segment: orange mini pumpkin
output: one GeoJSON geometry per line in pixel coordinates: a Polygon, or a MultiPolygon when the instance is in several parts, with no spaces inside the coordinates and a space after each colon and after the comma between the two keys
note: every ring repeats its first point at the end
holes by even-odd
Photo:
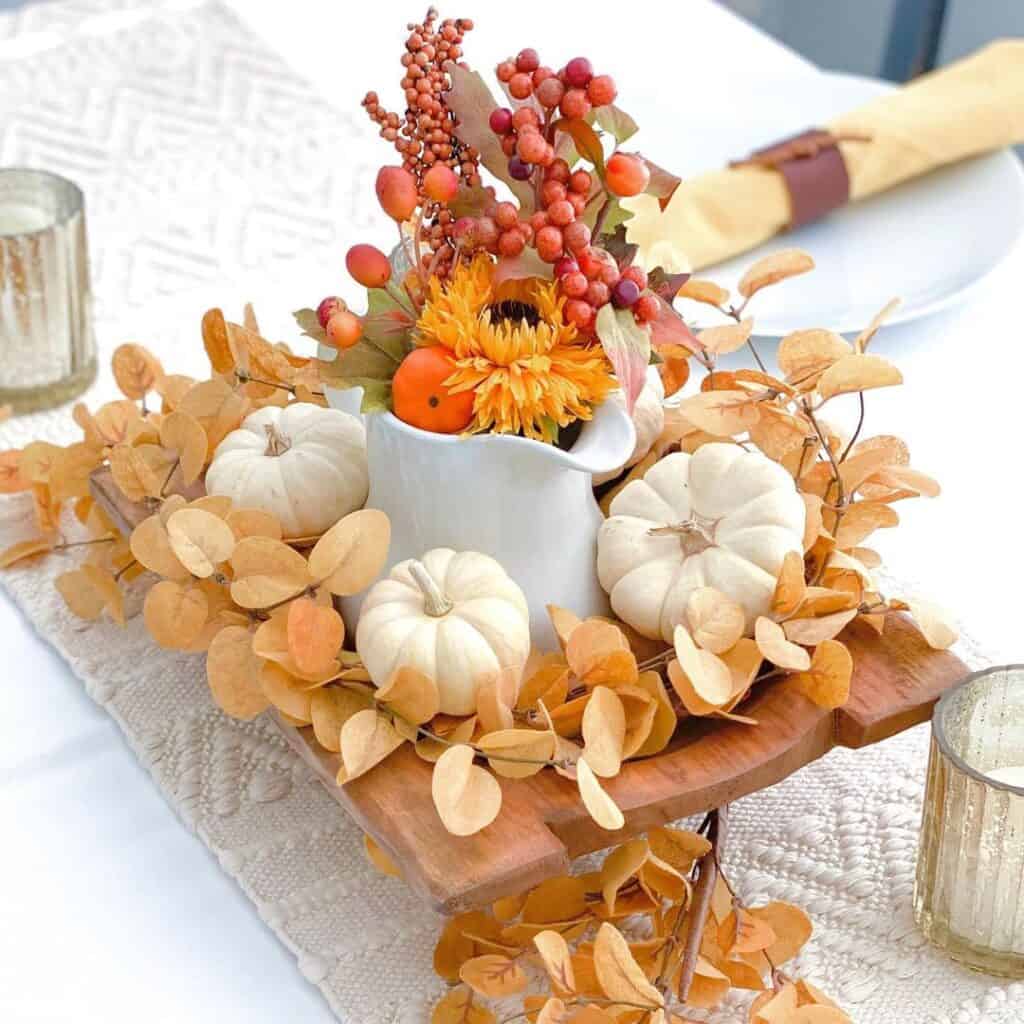
{"type": "Polygon", "coordinates": [[[471,390],[453,394],[442,383],[455,372],[455,362],[444,346],[432,345],[416,349],[405,357],[395,373],[392,382],[393,407],[395,415],[403,421],[424,430],[442,433],[458,433],[468,426],[473,416],[474,394],[471,390]]]}

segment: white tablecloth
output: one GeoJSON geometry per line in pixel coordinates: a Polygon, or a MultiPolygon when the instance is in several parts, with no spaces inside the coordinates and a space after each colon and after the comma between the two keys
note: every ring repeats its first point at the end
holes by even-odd
{"type": "MultiPolygon", "coordinates": [[[[88,194],[101,352],[129,339],[150,343],[173,368],[202,372],[197,321],[206,305],[256,298],[265,321],[285,332],[289,310],[345,287],[341,256],[349,239],[386,237],[372,202],[372,172],[387,153],[367,129],[357,103],[366,88],[392,89],[407,4],[376,3],[372,22],[350,5],[233,3],[236,13],[264,38],[260,44],[221,7],[182,0],[153,3],[84,1],[33,6],[0,18],[0,164],[36,164],[60,171],[83,183],[88,194]],[[328,101],[314,99],[305,77],[328,101]]],[[[6,883],[0,946],[0,1019],[15,1021],[328,1021],[332,1012],[207,849],[183,828],[104,712],[88,699],[67,666],[3,597],[0,618],[7,668],[0,694],[0,871],[6,883]]],[[[1014,584],[1024,566],[1017,535],[1016,420],[1024,361],[1012,306],[1024,265],[1022,253],[955,311],[886,332],[878,345],[903,368],[909,386],[871,400],[871,427],[908,437],[918,465],[939,475],[947,487],[942,501],[902,509],[894,569],[917,579],[934,598],[967,614],[974,637],[1003,656],[1012,655],[1019,617],[1014,584]]],[[[475,1],[451,11],[478,19],[471,56],[482,68],[505,56],[511,40],[588,53],[622,83],[671,67],[664,87],[694,98],[737,65],[769,71],[807,67],[800,59],[704,0],[647,5],[642,19],[620,9],[614,33],[596,17],[574,17],[571,6],[520,0],[513,6],[475,1]],[[644,48],[624,51],[620,39],[635,31],[644,48]]],[[[802,808],[799,775],[770,803],[749,809],[762,823],[769,807],[781,823],[778,837],[763,825],[744,868],[753,887],[769,890],[796,848],[803,864],[828,845],[821,828],[857,828],[857,808],[802,808]]],[[[1024,994],[970,976],[949,965],[949,986],[923,986],[917,1021],[1020,1021],[1008,1002],[1024,994]]],[[[0,448],[37,436],[60,437],[66,410],[17,421],[0,429],[0,448]]],[[[900,973],[900,963],[872,968],[869,936],[848,954],[867,965],[848,979],[850,999],[900,973]]],[[[828,927],[830,908],[817,884],[842,889],[842,871],[859,869],[824,852],[808,900],[828,927]]],[[[920,734],[900,748],[912,771],[924,747],[920,734]]],[[[902,858],[912,846],[914,822],[903,822],[902,858]]],[[[908,938],[905,971],[921,959],[908,938]]],[[[110,394],[110,377],[104,372],[93,395],[110,394]]],[[[904,923],[906,891],[892,894],[904,923]]],[[[850,770],[884,763],[865,754],[850,770]]],[[[387,989],[387,962],[380,963],[380,986],[387,989]]]]}

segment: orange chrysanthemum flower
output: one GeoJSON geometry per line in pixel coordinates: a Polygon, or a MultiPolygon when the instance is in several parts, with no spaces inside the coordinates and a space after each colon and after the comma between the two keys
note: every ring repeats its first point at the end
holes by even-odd
{"type": "Polygon", "coordinates": [[[518,434],[553,443],[559,429],[578,419],[587,420],[615,385],[611,367],[598,343],[580,340],[575,326],[565,321],[555,283],[536,278],[507,281],[494,288],[494,263],[485,256],[458,267],[447,283],[430,280],[430,295],[418,322],[420,344],[441,344],[451,351],[457,369],[445,383],[452,392],[474,391],[474,416],[469,431],[518,434]]]}

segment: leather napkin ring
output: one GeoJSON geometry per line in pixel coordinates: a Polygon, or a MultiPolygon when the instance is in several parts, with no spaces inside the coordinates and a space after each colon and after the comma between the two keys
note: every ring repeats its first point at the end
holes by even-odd
{"type": "Polygon", "coordinates": [[[847,169],[838,144],[839,138],[824,130],[810,129],[753,152],[746,160],[734,162],[730,166],[762,166],[776,170],[783,176],[790,199],[790,229],[820,218],[849,201],[850,184],[847,169]]]}

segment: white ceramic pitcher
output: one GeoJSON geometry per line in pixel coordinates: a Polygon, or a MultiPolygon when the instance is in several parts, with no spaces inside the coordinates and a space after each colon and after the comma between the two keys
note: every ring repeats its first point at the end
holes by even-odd
{"type": "MultiPolygon", "coordinates": [[[[366,416],[370,485],[367,506],[387,512],[392,531],[387,567],[436,547],[480,551],[495,558],[524,591],[529,605],[533,644],[551,650],[557,645],[545,608],[550,602],[585,616],[608,613],[608,603],[596,576],[596,541],[602,515],[592,493],[591,474],[608,472],[624,464],[635,446],[635,428],[621,403],[604,402],[584,426],[570,452],[523,437],[489,434],[462,437],[422,431],[386,412],[366,416]]],[[[350,392],[327,390],[328,401],[350,412],[357,397],[350,392]]],[[[348,627],[354,631],[360,597],[342,602],[348,627]]]]}

